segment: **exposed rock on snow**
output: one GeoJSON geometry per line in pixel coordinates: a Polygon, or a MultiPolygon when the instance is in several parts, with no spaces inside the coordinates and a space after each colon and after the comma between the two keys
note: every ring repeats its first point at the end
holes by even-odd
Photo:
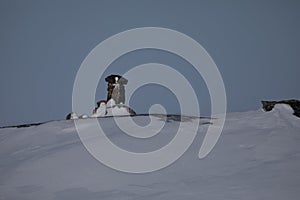
{"type": "Polygon", "coordinates": [[[128,83],[128,80],[123,77],[119,75],[110,75],[105,79],[108,83],[108,87],[107,89],[108,93],[107,97],[107,101],[102,100],[98,102],[97,103],[97,108],[94,109],[94,114],[90,117],[95,117],[116,116],[136,115],[136,114],[133,109],[125,105],[124,106],[125,98],[125,89],[124,85],[128,83]]]}
{"type": "Polygon", "coordinates": [[[263,107],[264,110],[267,111],[271,111],[277,103],[278,104],[285,104],[290,105],[294,112],[292,113],[298,117],[300,117],[300,102],[299,100],[295,100],[293,99],[291,100],[274,101],[262,101],[263,107]]]}
{"type": "Polygon", "coordinates": [[[128,81],[128,80],[123,77],[119,75],[111,75],[107,77],[106,76],[105,80],[108,84],[107,89],[108,92],[107,97],[107,101],[111,100],[109,99],[115,99],[113,100],[117,103],[115,104],[125,103],[125,89],[124,85],[126,85],[128,81]]]}
{"type": "MultiPolygon", "coordinates": [[[[93,111],[92,115],[90,117],[95,118],[95,117],[116,116],[129,116],[136,115],[135,111],[128,106],[124,105],[125,101],[125,89],[124,85],[127,84],[128,80],[123,77],[119,75],[111,75],[107,77],[104,79],[108,82],[108,86],[107,90],[108,92],[107,96],[107,100],[101,100],[97,102],[97,106],[93,111]]],[[[81,115],[79,118],[76,113],[71,113],[65,118],[68,119],[84,119],[89,117],[85,115],[81,115]]]]}

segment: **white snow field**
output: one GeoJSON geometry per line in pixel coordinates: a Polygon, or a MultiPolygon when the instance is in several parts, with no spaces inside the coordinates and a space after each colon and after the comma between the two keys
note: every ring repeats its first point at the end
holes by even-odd
{"type": "MultiPolygon", "coordinates": [[[[290,107],[286,105],[277,105],[272,112],[265,112],[261,110],[228,114],[223,132],[218,142],[210,154],[202,160],[198,159],[198,152],[210,120],[206,119],[201,119],[199,131],[192,145],[183,156],[170,166],[155,172],[144,174],[129,174],[110,169],[92,157],[84,147],[79,138],[72,120],[66,121],[55,121],[36,126],[24,128],[0,128],[0,200],[45,200],[49,199],[60,200],[152,200],[156,199],[167,200],[262,200],[270,199],[274,200],[293,199],[300,199],[300,119],[293,115],[290,107]]],[[[107,136],[113,142],[124,149],[143,152],[152,151],[165,145],[171,140],[179,124],[178,117],[170,116],[160,134],[147,139],[140,139],[131,137],[121,132],[119,128],[115,125],[113,117],[99,118],[99,121],[108,132],[107,136]]],[[[134,120],[141,125],[146,125],[149,120],[148,116],[134,116],[134,120]]],[[[193,118],[186,117],[182,123],[193,123],[193,118]]],[[[85,129],[89,128],[90,119],[77,119],[85,121],[85,129]]],[[[163,116],[156,115],[156,120],[165,120],[163,116]]],[[[211,122],[213,127],[214,118],[211,122]]]]}

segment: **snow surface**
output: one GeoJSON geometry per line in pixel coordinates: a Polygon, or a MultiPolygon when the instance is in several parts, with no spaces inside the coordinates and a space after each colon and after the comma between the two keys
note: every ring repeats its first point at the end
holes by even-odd
{"type": "MultiPolygon", "coordinates": [[[[56,121],[26,128],[6,128],[0,129],[0,199],[10,200],[19,199],[23,200],[46,199],[64,200],[135,199],[191,200],[206,199],[212,200],[255,199],[299,199],[300,193],[300,119],[294,116],[288,105],[276,105],[273,111],[265,112],[261,110],[228,114],[223,132],[217,144],[213,150],[206,158],[199,160],[197,156],[207,127],[215,120],[201,119],[200,126],[196,139],[188,150],[180,159],[170,166],[155,172],[144,174],[129,174],[116,171],[105,166],[96,160],[89,154],[80,141],[75,129],[73,120],[65,121],[56,121]]],[[[156,120],[167,121],[160,134],[148,139],[137,139],[122,133],[116,126],[112,117],[98,119],[101,124],[108,132],[107,137],[121,147],[133,151],[152,151],[165,145],[174,136],[173,132],[178,128],[179,123],[177,115],[168,117],[157,115],[156,120]]],[[[149,116],[137,116],[133,117],[137,124],[146,125],[149,121],[149,116]]],[[[182,123],[193,123],[193,118],[185,117],[182,123]]],[[[84,127],[88,130],[90,119],[78,119],[85,120],[84,127]]]]}

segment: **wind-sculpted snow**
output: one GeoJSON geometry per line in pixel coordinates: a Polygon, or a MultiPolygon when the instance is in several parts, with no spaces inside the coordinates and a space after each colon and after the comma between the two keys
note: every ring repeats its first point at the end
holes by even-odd
{"type": "MultiPolygon", "coordinates": [[[[25,200],[44,199],[66,200],[133,199],[195,200],[202,199],[216,200],[235,199],[298,199],[300,195],[300,119],[293,115],[289,106],[277,104],[271,112],[265,112],[261,110],[228,114],[223,132],[213,151],[205,158],[199,161],[198,156],[199,149],[208,126],[213,125],[215,119],[201,119],[199,131],[192,145],[184,155],[171,166],[155,172],[144,174],[131,174],[115,171],[105,166],[93,158],[83,146],[77,134],[73,121],[56,121],[25,128],[0,128],[0,199],[10,200],[17,199],[25,200]]],[[[186,117],[181,122],[179,116],[167,116],[157,115],[155,119],[166,121],[161,133],[153,137],[146,139],[134,138],[122,133],[114,122],[114,118],[100,118],[99,121],[110,140],[119,146],[127,150],[141,152],[152,151],[163,146],[171,140],[175,133],[179,123],[193,123],[193,117],[186,117]]],[[[133,118],[137,124],[144,125],[148,123],[148,116],[137,116],[133,118]]],[[[89,119],[80,119],[85,121],[82,128],[89,128],[89,119]]]]}

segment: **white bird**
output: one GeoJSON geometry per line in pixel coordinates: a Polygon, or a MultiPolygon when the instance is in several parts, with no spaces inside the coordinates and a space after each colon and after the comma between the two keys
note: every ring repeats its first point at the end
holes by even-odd
{"type": "Polygon", "coordinates": [[[78,119],[78,115],[74,112],[72,112],[68,114],[66,118],[68,120],[78,119]]]}
{"type": "Polygon", "coordinates": [[[105,102],[101,102],[99,107],[95,109],[95,110],[92,116],[90,117],[101,117],[105,116],[107,112],[106,109],[106,104],[105,102]]]}

